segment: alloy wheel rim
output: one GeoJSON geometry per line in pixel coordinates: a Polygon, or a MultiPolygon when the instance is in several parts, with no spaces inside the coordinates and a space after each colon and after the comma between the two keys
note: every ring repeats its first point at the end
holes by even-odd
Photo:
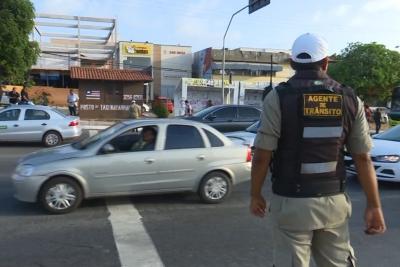
{"type": "Polygon", "coordinates": [[[47,190],[45,199],[48,206],[54,209],[59,210],[63,210],[73,206],[76,201],[77,196],[77,192],[76,191],[72,186],[68,184],[63,183],[61,184],[57,184],[47,190]]]}
{"type": "Polygon", "coordinates": [[[223,198],[226,194],[227,193],[228,185],[225,179],[221,177],[214,177],[210,179],[206,182],[205,189],[205,193],[208,198],[214,200],[219,200],[223,198]]]}
{"type": "Polygon", "coordinates": [[[59,141],[59,137],[55,134],[50,134],[48,135],[47,135],[46,139],[46,143],[49,145],[56,145],[59,141]]]}

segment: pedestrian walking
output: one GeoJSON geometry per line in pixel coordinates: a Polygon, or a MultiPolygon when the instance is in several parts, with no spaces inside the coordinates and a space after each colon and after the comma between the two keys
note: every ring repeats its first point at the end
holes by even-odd
{"type": "Polygon", "coordinates": [[[193,109],[191,105],[188,100],[185,100],[185,112],[184,116],[187,117],[189,117],[193,115],[193,109]]]}
{"type": "Polygon", "coordinates": [[[68,95],[67,100],[69,111],[71,116],[77,116],[77,108],[79,99],[78,95],[74,93],[72,89],[71,89],[68,95]]]}
{"type": "Polygon", "coordinates": [[[206,108],[214,106],[213,105],[212,100],[210,99],[207,101],[206,108]]]}
{"type": "Polygon", "coordinates": [[[380,110],[380,108],[377,108],[373,115],[373,117],[375,124],[376,134],[378,134],[380,130],[381,126],[382,114],[380,110]]]}
{"type": "Polygon", "coordinates": [[[129,109],[130,115],[131,118],[136,119],[140,118],[141,116],[141,108],[138,104],[137,105],[135,100],[132,100],[131,105],[129,109]]]}
{"type": "Polygon", "coordinates": [[[17,92],[15,87],[14,86],[11,92],[9,92],[9,100],[10,104],[16,104],[18,103],[20,98],[20,94],[17,92]]]}
{"type": "Polygon", "coordinates": [[[261,117],[261,124],[255,140],[255,151],[252,166],[250,211],[254,216],[262,217],[266,216],[267,204],[262,193],[262,189],[272,158],[272,197],[269,208],[273,229],[273,258],[275,267],[309,267],[311,255],[318,267],[340,267],[355,266],[355,256],[349,240],[348,220],[351,215],[351,205],[349,197],[345,194],[346,178],[343,150],[344,144],[351,154],[358,171],[359,180],[366,195],[365,230],[366,234],[380,234],[385,232],[386,228],[380,202],[376,176],[369,154],[372,144],[362,102],[351,89],[336,82],[327,75],[328,63],[328,53],[326,41],[315,34],[304,34],[297,38],[292,47],[291,66],[296,72],[294,76],[274,89],[266,96],[261,117]]]}

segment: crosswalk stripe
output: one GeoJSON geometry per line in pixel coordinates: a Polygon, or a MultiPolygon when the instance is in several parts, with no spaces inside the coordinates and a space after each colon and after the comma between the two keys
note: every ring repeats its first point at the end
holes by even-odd
{"type": "Polygon", "coordinates": [[[121,264],[122,267],[160,267],[164,266],[153,243],[142,222],[142,218],[138,211],[130,201],[127,199],[107,199],[107,207],[110,213],[109,220],[112,226],[114,238],[118,251],[121,264]]]}

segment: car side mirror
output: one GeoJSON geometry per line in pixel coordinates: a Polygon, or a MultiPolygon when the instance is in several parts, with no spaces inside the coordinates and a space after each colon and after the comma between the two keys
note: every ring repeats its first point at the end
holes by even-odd
{"type": "Polygon", "coordinates": [[[116,151],[115,147],[111,144],[107,143],[109,144],[104,145],[101,150],[101,151],[103,154],[107,154],[112,153],[116,151]]]}
{"type": "Polygon", "coordinates": [[[217,117],[218,116],[212,115],[211,115],[206,118],[210,121],[211,121],[215,120],[217,117]]]}

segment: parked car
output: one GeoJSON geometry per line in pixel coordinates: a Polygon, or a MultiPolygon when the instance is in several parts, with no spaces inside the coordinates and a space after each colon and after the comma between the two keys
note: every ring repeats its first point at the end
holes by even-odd
{"type": "Polygon", "coordinates": [[[82,131],[79,122],[79,117],[66,116],[66,115],[56,109],[45,106],[17,105],[12,105],[0,111],[0,142],[41,142],[46,146],[50,147],[60,145],[64,140],[76,138],[80,136],[82,131]]]}
{"type": "Polygon", "coordinates": [[[138,120],[121,122],[95,135],[74,143],[33,153],[21,159],[13,175],[13,182],[15,189],[15,196],[19,201],[38,202],[46,209],[52,213],[67,213],[78,207],[83,199],[108,196],[145,194],[187,191],[197,192],[202,200],[207,203],[219,203],[227,198],[235,184],[249,180],[251,163],[251,152],[248,147],[236,145],[223,135],[211,127],[204,124],[182,120],[156,119],[158,120],[138,120]],[[149,140],[154,140],[153,146],[149,146],[149,140]],[[143,140],[147,140],[146,145],[143,145],[143,140]]]}
{"type": "Polygon", "coordinates": [[[257,121],[243,131],[230,132],[223,134],[232,140],[235,143],[250,146],[253,150],[254,146],[254,141],[257,134],[257,131],[259,127],[261,121],[257,121]]]}
{"type": "Polygon", "coordinates": [[[218,105],[207,108],[196,113],[190,117],[185,117],[185,119],[202,122],[207,124],[213,127],[222,132],[241,131],[245,130],[248,127],[255,122],[259,120],[260,116],[261,110],[253,106],[241,105],[218,105]]]}
{"type": "MultiPolygon", "coordinates": [[[[400,125],[387,130],[387,131],[373,136],[373,147],[371,153],[371,157],[377,176],[378,180],[387,181],[400,182],[400,125]]],[[[357,174],[355,166],[350,154],[348,152],[346,155],[345,161],[348,173],[356,175],[357,174]]]]}

